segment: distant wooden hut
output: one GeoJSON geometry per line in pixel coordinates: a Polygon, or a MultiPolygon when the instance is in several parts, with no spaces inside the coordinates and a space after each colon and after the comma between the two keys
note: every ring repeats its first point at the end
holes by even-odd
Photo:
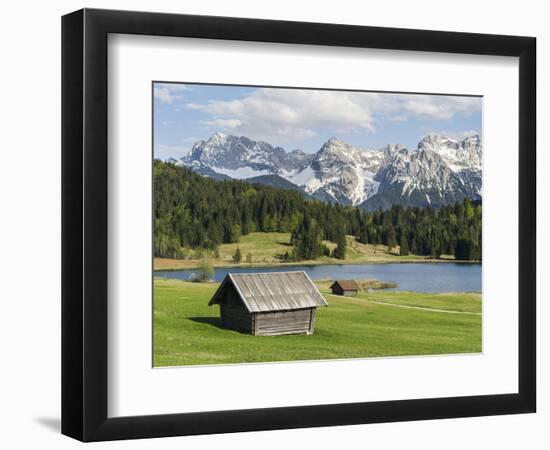
{"type": "Polygon", "coordinates": [[[255,335],[312,334],[314,331],[316,307],[328,305],[314,284],[305,272],[282,272],[277,273],[231,274],[226,276],[210,301],[208,305],[220,304],[221,323],[223,327],[255,335]]]}
{"type": "Polygon", "coordinates": [[[356,296],[359,288],[355,280],[336,280],[330,287],[332,293],[336,295],[349,296],[356,296]]]}

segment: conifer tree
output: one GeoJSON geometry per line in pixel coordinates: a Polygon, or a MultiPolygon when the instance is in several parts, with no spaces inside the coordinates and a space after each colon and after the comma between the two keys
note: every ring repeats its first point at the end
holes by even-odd
{"type": "Polygon", "coordinates": [[[394,226],[389,225],[388,228],[386,235],[386,244],[390,250],[396,245],[396,240],[395,231],[393,227],[394,226]]]}
{"type": "Polygon", "coordinates": [[[345,259],[346,251],[346,238],[345,233],[341,232],[338,237],[337,242],[336,240],[337,245],[335,249],[334,248],[333,256],[338,259],[345,259]]]}
{"type": "Polygon", "coordinates": [[[474,259],[474,254],[473,256],[474,248],[473,243],[471,239],[462,237],[462,238],[457,239],[455,251],[455,259],[460,260],[469,260],[474,259]]]}
{"type": "Polygon", "coordinates": [[[316,221],[309,216],[309,214],[305,214],[303,219],[298,226],[292,233],[291,241],[294,248],[293,254],[295,259],[302,260],[317,259],[322,253],[322,247],[321,230],[316,221]]]}
{"type": "Polygon", "coordinates": [[[240,241],[241,235],[241,228],[240,224],[234,224],[231,228],[231,232],[229,242],[234,243],[236,243],[240,241]]]}
{"type": "Polygon", "coordinates": [[[233,256],[233,262],[238,263],[240,263],[242,259],[242,255],[241,251],[239,247],[237,247],[237,248],[234,255],[233,256]]]}
{"type": "Polygon", "coordinates": [[[165,163],[157,160],[154,164],[154,256],[159,257],[199,259],[203,255],[217,255],[216,249],[220,244],[238,242],[241,235],[257,232],[275,232],[292,233],[293,250],[289,252],[289,258],[304,259],[315,259],[323,253],[322,239],[338,243],[342,234],[354,236],[359,242],[374,245],[385,244],[391,247],[401,243],[403,230],[407,231],[409,251],[418,255],[451,254],[458,253],[457,258],[480,259],[482,247],[482,202],[466,199],[461,202],[439,208],[427,208],[394,206],[388,210],[366,211],[356,207],[331,204],[305,199],[300,192],[236,180],[221,181],[200,176],[187,168],[165,163]]]}
{"type": "Polygon", "coordinates": [[[408,244],[407,233],[403,230],[401,231],[400,250],[400,256],[408,256],[409,254],[409,248],[408,244]]]}

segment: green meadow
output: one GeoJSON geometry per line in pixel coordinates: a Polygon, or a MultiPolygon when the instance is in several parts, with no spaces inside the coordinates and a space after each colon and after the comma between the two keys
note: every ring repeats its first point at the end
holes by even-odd
{"type": "Polygon", "coordinates": [[[329,294],[328,282],[316,283],[330,306],[318,309],[314,335],[254,336],[220,328],[218,305],[209,307],[208,303],[219,283],[196,283],[154,278],[154,367],[206,364],[219,364],[375,357],[390,356],[477,353],[482,351],[481,295],[468,293],[430,294],[390,291],[361,292],[358,297],[340,297],[329,294]]]}
{"type": "MultiPolygon", "coordinates": [[[[399,246],[390,249],[385,245],[362,244],[352,236],[347,236],[347,242],[346,255],[344,259],[338,259],[326,256],[322,256],[315,260],[304,260],[293,263],[281,260],[284,253],[293,250],[290,241],[290,233],[270,232],[259,232],[241,236],[239,243],[223,244],[219,245],[219,256],[215,257],[211,254],[207,254],[213,266],[218,267],[251,266],[291,265],[352,264],[383,263],[422,262],[445,262],[454,261],[454,257],[447,255],[442,255],[436,259],[425,256],[412,255],[404,256],[399,256],[399,246]],[[244,259],[239,264],[235,263],[232,258],[238,247],[244,259]],[[247,263],[245,258],[249,253],[252,263],[247,263]]],[[[154,270],[176,270],[196,268],[200,260],[196,255],[189,255],[188,259],[154,258],[154,270]]],[[[322,241],[331,251],[336,247],[336,243],[329,241],[322,241]]]]}

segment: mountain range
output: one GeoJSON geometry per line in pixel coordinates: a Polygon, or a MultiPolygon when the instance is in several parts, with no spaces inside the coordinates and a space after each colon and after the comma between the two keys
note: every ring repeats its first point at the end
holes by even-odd
{"type": "Polygon", "coordinates": [[[401,145],[390,144],[380,149],[358,148],[332,137],[315,153],[306,153],[298,149],[290,151],[244,137],[216,133],[208,139],[196,142],[188,155],[170,162],[188,167],[205,176],[221,179],[238,179],[301,191],[305,196],[332,203],[357,206],[367,210],[386,209],[395,204],[406,206],[429,206],[438,207],[468,198],[479,200],[482,194],[482,142],[477,134],[458,140],[439,134],[426,135],[419,143],[416,149],[410,150],[401,145]]]}

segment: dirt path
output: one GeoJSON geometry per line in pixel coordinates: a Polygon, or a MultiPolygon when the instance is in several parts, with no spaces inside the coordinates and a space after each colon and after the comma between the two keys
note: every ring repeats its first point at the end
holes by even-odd
{"type": "MultiPolygon", "coordinates": [[[[477,315],[481,316],[482,313],[473,312],[457,311],[448,310],[416,306],[402,305],[372,300],[365,299],[361,299],[362,302],[367,302],[375,304],[396,307],[410,309],[422,310],[426,311],[446,313],[453,314],[477,315]]],[[[325,294],[325,295],[333,297],[340,299],[344,298],[348,299],[350,297],[338,296],[330,294],[325,294]]]]}
{"type": "Polygon", "coordinates": [[[365,301],[377,304],[398,307],[412,309],[422,310],[445,313],[456,314],[478,315],[482,315],[482,313],[473,312],[457,311],[448,310],[432,308],[415,306],[402,305],[383,302],[371,300],[365,300],[365,301]]]}

